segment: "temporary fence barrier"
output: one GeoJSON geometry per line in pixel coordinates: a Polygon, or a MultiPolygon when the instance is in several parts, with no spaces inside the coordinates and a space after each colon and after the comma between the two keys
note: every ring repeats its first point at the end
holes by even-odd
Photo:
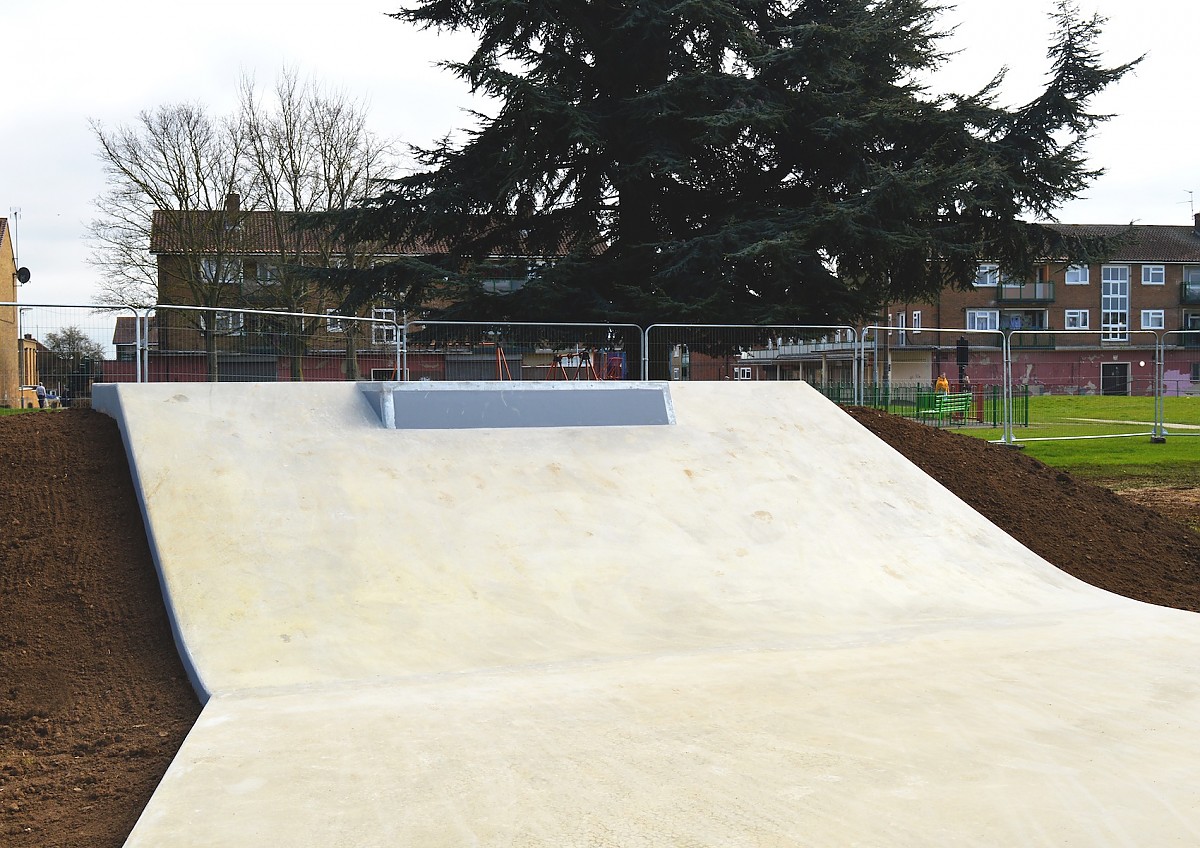
{"type": "Polygon", "coordinates": [[[1019,435],[1010,427],[1006,428],[1003,443],[1056,440],[1137,437],[1162,438],[1161,342],[1156,331],[1131,331],[1121,326],[1101,330],[1013,330],[1005,332],[1005,363],[1009,390],[1022,385],[1030,395],[1028,424],[1019,435]],[[1118,397],[1127,398],[1122,403],[1112,400],[1118,397]]]}
{"type": "Polygon", "coordinates": [[[857,331],[849,325],[706,325],[654,324],[646,329],[642,371],[643,379],[688,380],[805,380],[818,387],[840,384],[858,385],[857,331]]]}
{"type": "Polygon", "coordinates": [[[137,366],[146,382],[176,381],[316,381],[403,378],[401,324],[394,319],[248,309],[235,310],[166,305],[139,312],[137,366]]]}
{"type": "Polygon", "coordinates": [[[839,404],[863,404],[941,426],[975,425],[1003,430],[998,442],[1011,443],[1053,439],[1200,434],[1187,423],[1169,429],[1163,399],[1200,394],[1200,330],[1168,331],[993,329],[874,325],[858,330],[847,325],[653,325],[645,330],[631,324],[431,321],[261,310],[162,305],[145,310],[122,306],[0,303],[0,325],[9,320],[20,343],[17,358],[0,356],[0,406],[37,405],[36,381],[44,382],[48,404],[86,403],[96,381],[465,380],[805,380],[839,404]],[[1089,411],[1091,397],[1105,397],[1105,412],[1089,411]],[[1113,398],[1125,397],[1113,413],[1113,398]]]}
{"type": "Polygon", "coordinates": [[[403,373],[408,380],[635,380],[641,378],[642,329],[635,325],[569,323],[485,322],[451,321],[406,321],[403,327],[403,373]]]}
{"type": "Polygon", "coordinates": [[[44,405],[49,407],[90,405],[91,385],[96,382],[131,382],[137,379],[132,368],[127,369],[117,359],[115,340],[122,326],[133,326],[136,311],[128,307],[2,302],[0,306],[0,325],[5,349],[0,358],[0,406],[29,408],[44,405]]]}
{"type": "Polygon", "coordinates": [[[1173,421],[1165,405],[1169,397],[1173,404],[1186,403],[1189,409],[1192,403],[1200,403],[1200,328],[1169,331],[1162,334],[1157,378],[1160,388],[1160,420],[1163,430],[1161,436],[1200,436],[1200,426],[1173,421]],[[1181,401],[1182,397],[1196,400],[1181,401]]]}
{"type": "Polygon", "coordinates": [[[893,325],[869,325],[862,330],[859,354],[862,377],[859,403],[935,423],[1003,424],[1013,415],[1012,402],[1005,388],[1004,337],[1000,330],[893,325]],[[939,389],[955,397],[941,401],[935,397],[939,389]],[[945,378],[945,386],[938,386],[938,378],[945,378]],[[956,407],[944,414],[948,406],[956,407]]]}

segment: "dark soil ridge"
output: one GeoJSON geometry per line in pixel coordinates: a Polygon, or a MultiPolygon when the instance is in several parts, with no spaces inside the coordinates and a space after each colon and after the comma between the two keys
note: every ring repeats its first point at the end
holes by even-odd
{"type": "MultiPolygon", "coordinates": [[[[200,710],[176,653],[116,422],[90,409],[0,417],[0,745],[0,845],[48,848],[115,848],[122,845],[200,710]]],[[[1075,480],[1018,452],[865,409],[854,409],[854,417],[1006,531],[1060,568],[1095,585],[1152,603],[1200,611],[1200,536],[1151,509],[1127,502],[1106,489],[1075,480]]]]}

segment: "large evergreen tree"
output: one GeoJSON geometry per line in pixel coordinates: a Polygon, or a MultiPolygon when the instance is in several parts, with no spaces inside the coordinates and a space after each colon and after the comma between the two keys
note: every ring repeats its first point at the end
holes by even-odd
{"type": "Polygon", "coordinates": [[[1102,20],[1081,18],[1065,0],[1057,7],[1048,82],[1043,93],[1022,108],[1003,109],[995,98],[1002,75],[973,95],[936,95],[921,83],[941,62],[936,6],[925,0],[679,0],[671,2],[537,2],[533,0],[423,0],[393,16],[421,27],[473,31],[480,41],[471,58],[446,66],[500,106],[495,116],[480,115],[461,143],[448,140],[418,153],[424,169],[396,181],[344,223],[358,238],[448,245],[449,256],[427,258],[460,281],[485,256],[571,254],[552,264],[534,265],[532,281],[520,292],[498,296],[465,286],[452,297],[462,311],[513,318],[822,323],[858,318],[883,298],[916,297],[974,277],[974,264],[985,257],[1022,276],[1035,259],[1083,260],[1105,245],[1063,242],[1056,230],[1027,223],[1021,217],[1045,217],[1099,174],[1084,161],[1083,144],[1102,116],[1088,112],[1089,99],[1133,66],[1104,67],[1094,47],[1102,20]]]}

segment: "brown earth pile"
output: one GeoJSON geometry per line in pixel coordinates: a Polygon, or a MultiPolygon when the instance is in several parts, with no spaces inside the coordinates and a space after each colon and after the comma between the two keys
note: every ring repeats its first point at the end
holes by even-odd
{"type": "MultiPolygon", "coordinates": [[[[121,846],[199,711],[173,645],[117,427],[111,419],[87,409],[0,417],[0,845],[103,848],[121,846]]],[[[1021,453],[868,410],[852,410],[856,418],[1009,533],[1059,567],[1098,586],[1154,603],[1200,611],[1200,537],[1169,516],[1048,468],[1021,453]]],[[[1200,505],[1200,485],[1194,489],[1173,489],[1167,508],[1192,519],[1200,505]]]]}

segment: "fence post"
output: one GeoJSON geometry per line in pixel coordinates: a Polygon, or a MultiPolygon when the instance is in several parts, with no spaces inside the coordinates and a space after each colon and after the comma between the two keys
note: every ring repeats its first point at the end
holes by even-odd
{"type": "Polygon", "coordinates": [[[1165,348],[1165,333],[1161,334],[1155,331],[1154,395],[1155,412],[1153,432],[1151,436],[1151,443],[1165,443],[1166,439],[1165,422],[1165,404],[1163,396],[1165,374],[1164,370],[1165,348]]]}
{"type": "Polygon", "coordinates": [[[1013,392],[1012,369],[1011,340],[1011,330],[1001,330],[1002,342],[1002,414],[1004,425],[1003,444],[1011,446],[1015,443],[1015,435],[1013,431],[1013,392]]]}
{"type": "Polygon", "coordinates": [[[397,346],[396,377],[398,381],[407,381],[407,331],[408,327],[407,314],[406,310],[402,312],[402,321],[401,330],[395,334],[395,338],[397,346]]]}

